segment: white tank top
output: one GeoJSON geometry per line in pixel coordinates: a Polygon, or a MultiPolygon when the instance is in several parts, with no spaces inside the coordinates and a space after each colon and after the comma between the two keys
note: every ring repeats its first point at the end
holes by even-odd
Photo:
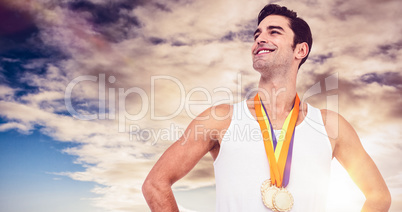
{"type": "MultiPolygon", "coordinates": [[[[248,109],[246,100],[233,105],[233,114],[231,123],[227,131],[222,140],[218,156],[214,163],[214,167],[216,183],[216,212],[228,211],[233,212],[239,211],[246,212],[272,211],[265,207],[262,201],[260,190],[261,185],[265,180],[270,178],[270,171],[268,162],[259,125],[248,109]]],[[[321,212],[325,211],[327,194],[332,156],[332,148],[323,123],[320,110],[307,104],[307,114],[302,123],[296,126],[295,133],[290,178],[287,188],[294,197],[294,205],[291,212],[321,212]]],[[[279,129],[275,134],[279,134],[279,129]]]]}

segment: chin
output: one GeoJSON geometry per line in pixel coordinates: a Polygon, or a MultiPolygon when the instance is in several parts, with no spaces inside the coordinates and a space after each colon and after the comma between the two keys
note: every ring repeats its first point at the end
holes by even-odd
{"type": "Polygon", "coordinates": [[[254,63],[253,64],[253,68],[258,72],[263,73],[269,70],[270,68],[267,64],[263,64],[258,62],[254,63]]]}

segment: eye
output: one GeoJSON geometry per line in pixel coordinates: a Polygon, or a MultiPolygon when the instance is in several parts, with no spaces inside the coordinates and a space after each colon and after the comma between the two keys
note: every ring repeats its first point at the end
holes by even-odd
{"type": "Polygon", "coordinates": [[[255,34],[254,36],[254,40],[256,40],[258,38],[259,34],[255,34]]]}
{"type": "Polygon", "coordinates": [[[275,30],[273,30],[272,29],[271,34],[281,34],[281,33],[275,30]]]}

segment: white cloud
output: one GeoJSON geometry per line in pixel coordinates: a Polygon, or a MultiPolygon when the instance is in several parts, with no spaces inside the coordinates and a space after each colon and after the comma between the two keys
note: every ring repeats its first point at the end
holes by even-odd
{"type": "MultiPolygon", "coordinates": [[[[7,100],[11,100],[14,95],[16,91],[16,89],[11,88],[5,85],[0,85],[0,99],[7,100]]],[[[0,77],[1,79],[1,74],[0,77]]]]}
{"type": "Polygon", "coordinates": [[[14,122],[7,122],[9,123],[1,124],[0,127],[0,132],[9,131],[7,130],[15,129],[19,132],[23,134],[29,134],[32,129],[32,126],[26,125],[20,123],[14,122]]]}

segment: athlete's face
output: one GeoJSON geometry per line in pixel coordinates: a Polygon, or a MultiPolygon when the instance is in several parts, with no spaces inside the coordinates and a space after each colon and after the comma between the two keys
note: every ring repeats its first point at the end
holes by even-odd
{"type": "Polygon", "coordinates": [[[278,67],[291,65],[294,60],[293,42],[294,34],[289,25],[289,20],[285,17],[277,15],[270,15],[263,19],[260,23],[254,35],[254,43],[252,47],[252,53],[253,65],[254,69],[260,72],[271,71],[278,67]]]}

